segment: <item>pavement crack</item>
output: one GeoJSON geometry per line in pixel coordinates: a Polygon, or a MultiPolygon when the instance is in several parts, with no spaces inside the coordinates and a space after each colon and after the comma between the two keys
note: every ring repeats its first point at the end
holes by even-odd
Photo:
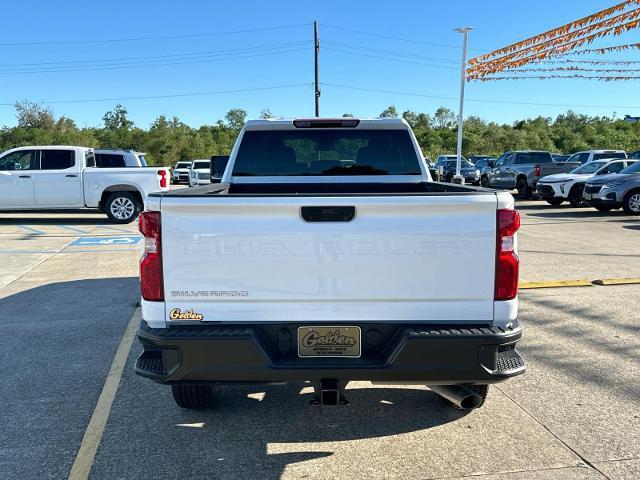
{"type": "Polygon", "coordinates": [[[499,391],[544,429],[568,449],[578,457],[583,464],[596,471],[608,480],[612,480],[606,474],[599,469],[591,462],[578,452],[543,423],[534,415],[498,386],[494,387],[499,391]]]}

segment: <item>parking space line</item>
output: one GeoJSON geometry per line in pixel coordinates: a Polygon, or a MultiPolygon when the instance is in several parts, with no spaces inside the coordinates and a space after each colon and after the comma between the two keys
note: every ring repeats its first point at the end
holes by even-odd
{"type": "Polygon", "coordinates": [[[58,227],[76,232],[78,233],[85,234],[89,233],[88,231],[82,230],[77,228],[64,225],[58,225],[58,227]]]}
{"type": "Polygon", "coordinates": [[[519,284],[519,289],[531,289],[546,288],[569,287],[581,287],[592,286],[592,282],[588,280],[559,280],[557,281],[548,281],[528,282],[524,282],[519,284]]]}
{"type": "Polygon", "coordinates": [[[84,480],[88,478],[111,411],[112,405],[116,395],[127,359],[134,340],[137,327],[141,317],[140,309],[136,308],[126,328],[116,352],[102,390],[91,418],[85,432],[79,449],[69,475],[69,480],[84,480]]]}
{"type": "Polygon", "coordinates": [[[130,233],[134,233],[138,230],[134,230],[134,231],[121,228],[114,227],[103,225],[101,225],[96,228],[101,228],[119,232],[130,233]]]}
{"type": "Polygon", "coordinates": [[[18,227],[19,227],[30,232],[40,235],[44,234],[46,232],[36,229],[23,225],[18,225],[18,227]]]}

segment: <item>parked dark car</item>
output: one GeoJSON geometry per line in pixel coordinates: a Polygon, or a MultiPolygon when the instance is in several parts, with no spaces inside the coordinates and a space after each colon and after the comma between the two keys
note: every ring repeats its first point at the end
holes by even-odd
{"type": "Polygon", "coordinates": [[[497,159],[492,157],[488,157],[490,158],[485,158],[477,160],[475,164],[476,169],[480,171],[480,178],[481,176],[480,184],[484,187],[488,187],[488,176],[491,172],[495,166],[497,159]]]}
{"type": "Polygon", "coordinates": [[[498,159],[494,156],[488,155],[473,155],[468,158],[468,159],[472,164],[477,165],[478,161],[485,160],[489,160],[494,162],[498,159]]]}
{"type": "Polygon", "coordinates": [[[627,158],[632,159],[640,159],[640,150],[636,151],[635,151],[629,154],[628,154],[627,158]]]}
{"type": "Polygon", "coordinates": [[[211,166],[210,175],[211,183],[220,183],[223,174],[227,164],[230,157],[231,156],[215,155],[211,157],[211,166]]]}
{"type": "MultiPolygon", "coordinates": [[[[442,172],[440,181],[445,182],[452,182],[454,176],[456,172],[457,159],[455,155],[442,155],[437,158],[435,165],[430,170],[432,173],[432,178],[437,179],[436,175],[439,168],[442,167],[442,172]]],[[[477,168],[463,157],[462,156],[460,174],[464,177],[465,183],[469,184],[478,185],[480,182],[480,173],[477,168]]]]}

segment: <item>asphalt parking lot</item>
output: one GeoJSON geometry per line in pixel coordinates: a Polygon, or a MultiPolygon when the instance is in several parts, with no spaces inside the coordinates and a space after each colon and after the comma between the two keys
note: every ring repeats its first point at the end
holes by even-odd
{"type": "MultiPolygon", "coordinates": [[[[173,402],[169,389],[133,375],[133,363],[141,348],[121,343],[127,327],[135,324],[138,298],[137,269],[140,241],[135,225],[110,225],[100,213],[0,214],[0,321],[2,380],[0,384],[0,478],[67,478],[86,438],[96,451],[89,478],[416,478],[427,479],[479,477],[485,479],[640,479],[640,318],[638,314],[640,284],[531,289],[521,291],[520,318],[526,329],[520,349],[528,365],[528,373],[493,388],[484,408],[468,413],[458,412],[425,388],[375,386],[361,382],[349,384],[348,407],[310,407],[308,386],[225,387],[213,410],[200,412],[181,410],[173,402]],[[124,351],[122,377],[105,412],[103,398],[120,351],[124,351]],[[101,439],[86,429],[97,414],[107,421],[101,439]]],[[[640,278],[640,219],[615,212],[608,214],[533,201],[517,203],[524,219],[519,240],[523,282],[640,278]]]]}

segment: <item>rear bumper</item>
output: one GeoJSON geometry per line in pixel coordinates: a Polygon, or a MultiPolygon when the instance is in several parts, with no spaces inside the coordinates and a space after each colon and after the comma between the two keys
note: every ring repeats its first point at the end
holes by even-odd
{"type": "Polygon", "coordinates": [[[135,373],[162,383],[263,382],[316,381],[330,377],[342,381],[360,380],[378,382],[412,382],[425,384],[495,383],[525,372],[524,362],[515,349],[516,343],[523,333],[517,321],[509,328],[457,325],[440,326],[421,324],[394,325],[375,323],[359,323],[362,330],[362,356],[358,358],[298,358],[296,332],[301,323],[288,323],[261,325],[216,325],[174,326],[163,329],[151,329],[143,320],[137,335],[145,350],[136,362],[135,373]]]}

